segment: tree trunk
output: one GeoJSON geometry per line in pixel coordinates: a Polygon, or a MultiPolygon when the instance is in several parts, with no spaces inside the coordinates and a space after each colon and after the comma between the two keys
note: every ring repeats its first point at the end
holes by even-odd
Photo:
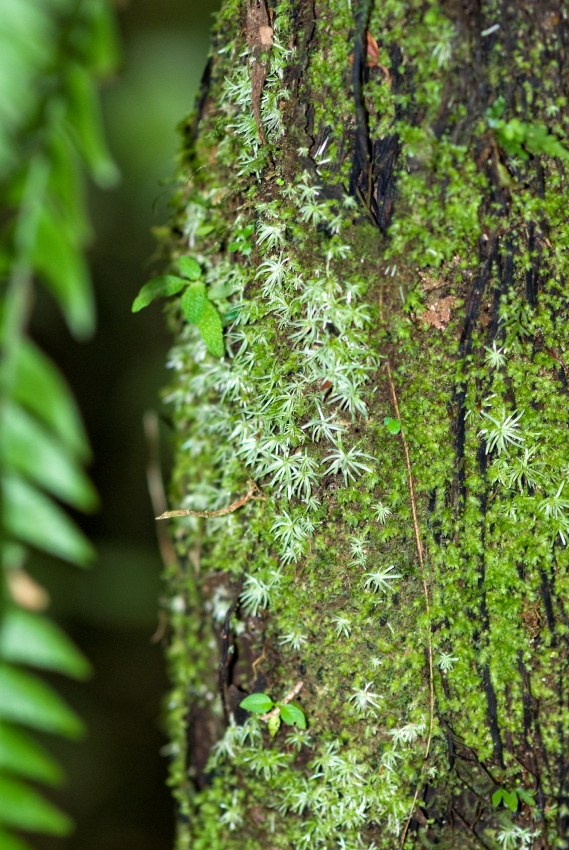
{"type": "Polygon", "coordinates": [[[383,0],[253,0],[227,0],[218,18],[197,112],[185,125],[180,188],[166,252],[173,270],[188,253],[201,264],[211,302],[223,317],[225,357],[209,355],[190,308],[174,303],[169,315],[178,339],[170,360],[176,375],[170,389],[178,449],[172,496],[180,508],[219,515],[182,518],[175,527],[179,564],[171,569],[173,639],[169,650],[174,687],[169,706],[173,759],[171,779],[179,806],[179,848],[506,848],[569,848],[569,625],[568,592],[569,466],[567,383],[568,346],[566,125],[568,84],[566,12],[560,2],[383,0]],[[240,703],[253,692],[282,703],[267,719],[269,699],[240,703]]]}

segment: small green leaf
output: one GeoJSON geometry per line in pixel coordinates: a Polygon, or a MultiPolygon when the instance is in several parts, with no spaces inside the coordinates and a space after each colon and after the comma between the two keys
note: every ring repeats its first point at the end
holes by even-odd
{"type": "Polygon", "coordinates": [[[72,821],[62,812],[22,782],[0,775],[0,822],[13,828],[46,833],[61,836],[68,835],[73,827],[72,821]]]}
{"type": "Polygon", "coordinates": [[[268,712],[273,708],[274,704],[272,700],[268,695],[261,693],[254,693],[241,700],[240,707],[255,714],[264,714],[268,712]]]}
{"type": "Polygon", "coordinates": [[[536,804],[533,794],[535,793],[519,787],[515,789],[518,796],[523,802],[530,806],[535,806],[536,804]]]}
{"type": "Polygon", "coordinates": [[[495,127],[497,121],[502,117],[505,107],[505,99],[501,96],[486,110],[486,114],[488,118],[488,122],[490,127],[495,127]]]}
{"type": "Polygon", "coordinates": [[[79,718],[53,690],[36,677],[6,664],[0,664],[0,718],[19,723],[44,731],[58,734],[72,738],[77,738],[83,733],[84,727],[79,718]]]}
{"type": "Polygon", "coordinates": [[[281,718],[279,714],[273,716],[268,719],[267,724],[270,736],[275,737],[280,728],[281,722],[281,718]]]}
{"type": "Polygon", "coordinates": [[[215,226],[211,224],[201,224],[196,230],[196,235],[200,237],[206,236],[210,233],[215,230],[215,226]]]}
{"type": "Polygon", "coordinates": [[[503,800],[506,806],[512,811],[516,811],[518,807],[518,797],[515,789],[509,792],[504,791],[503,796],[503,800]]]}
{"type": "Polygon", "coordinates": [[[164,275],[152,279],[143,286],[133,303],[131,310],[134,314],[147,306],[154,300],[159,297],[175,295],[179,292],[187,285],[187,281],[181,277],[169,275],[164,275]]]}
{"type": "Polygon", "coordinates": [[[210,302],[206,300],[203,314],[197,325],[203,340],[208,350],[213,356],[221,358],[224,354],[224,348],[221,318],[218,311],[210,302]]]}
{"type": "Polygon", "coordinates": [[[502,800],[503,796],[505,792],[503,788],[498,788],[493,794],[491,799],[492,803],[495,807],[499,806],[502,800]]]}
{"type": "MultiPolygon", "coordinates": [[[[27,734],[18,728],[5,723],[0,723],[0,772],[4,770],[16,774],[20,774],[34,780],[57,786],[63,781],[64,775],[62,770],[49,753],[27,734]]],[[[0,839],[0,848],[3,846],[0,839]]]]}
{"type": "Polygon", "coordinates": [[[391,434],[396,435],[400,433],[401,429],[401,425],[400,420],[390,417],[384,417],[384,423],[388,430],[391,434]]]}
{"type": "Polygon", "coordinates": [[[285,723],[292,726],[296,725],[301,729],[306,729],[306,718],[304,712],[297,706],[291,703],[291,704],[282,705],[280,708],[280,716],[285,723]]]}
{"type": "Polygon", "coordinates": [[[200,281],[196,281],[188,286],[181,298],[181,305],[183,313],[189,323],[198,324],[203,317],[206,303],[206,289],[204,283],[200,281]]]}
{"type": "Polygon", "coordinates": [[[78,565],[85,566],[96,556],[92,546],[67,515],[51,499],[17,476],[6,474],[2,480],[3,502],[3,517],[5,528],[15,539],[78,565]]]}
{"type": "Polygon", "coordinates": [[[87,660],[58,626],[46,617],[16,608],[8,608],[0,624],[0,658],[10,662],[21,663],[57,671],[78,679],[84,679],[91,673],[91,666],[87,660]]]}
{"type": "Polygon", "coordinates": [[[177,261],[182,275],[190,280],[195,281],[199,280],[202,275],[202,271],[198,262],[193,257],[183,256],[177,261]]]}

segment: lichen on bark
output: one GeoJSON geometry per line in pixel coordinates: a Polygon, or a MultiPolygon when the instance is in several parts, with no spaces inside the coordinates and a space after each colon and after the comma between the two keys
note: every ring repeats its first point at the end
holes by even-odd
{"type": "Polygon", "coordinates": [[[569,471],[567,432],[567,244],[565,10],[558,4],[420,2],[416,0],[281,0],[267,5],[267,17],[249,12],[246,0],[229,0],[218,16],[198,110],[185,125],[176,213],[164,245],[170,266],[189,253],[203,268],[210,299],[224,318],[225,357],[214,359],[174,301],[168,314],[177,339],[169,361],[175,375],[165,398],[172,404],[178,450],[172,492],[176,507],[215,511],[245,495],[251,478],[263,494],[224,516],[178,520],[175,533],[181,565],[169,571],[173,634],[169,653],[174,686],[169,704],[173,788],[180,808],[178,848],[567,847],[568,688],[566,683],[569,502],[563,491],[569,471]],[[309,722],[307,731],[284,726],[271,738],[265,723],[239,707],[246,693],[265,692],[277,702],[302,680],[298,701],[309,722]],[[263,18],[264,39],[246,30],[263,18]],[[491,799],[503,788],[511,807],[491,799]],[[259,98],[258,63],[263,63],[263,90],[259,98]],[[385,423],[400,418],[401,432],[385,423]]]}

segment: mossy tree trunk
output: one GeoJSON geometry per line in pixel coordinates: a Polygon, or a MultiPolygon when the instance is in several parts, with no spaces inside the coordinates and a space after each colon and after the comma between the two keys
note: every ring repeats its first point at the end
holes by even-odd
{"type": "Polygon", "coordinates": [[[199,262],[211,302],[223,317],[225,356],[214,358],[177,300],[169,313],[178,340],[170,358],[175,374],[170,391],[178,445],[173,491],[176,507],[222,515],[179,519],[175,531],[180,564],[169,571],[172,593],[172,783],[179,806],[179,848],[528,848],[569,847],[569,602],[569,539],[568,348],[567,98],[566,11],[560,2],[373,0],[227,0],[218,18],[197,112],[186,125],[174,224],[164,245],[173,272],[186,254],[199,262]],[[246,694],[263,692],[278,703],[294,690],[308,729],[268,721],[239,707],[246,694]]]}

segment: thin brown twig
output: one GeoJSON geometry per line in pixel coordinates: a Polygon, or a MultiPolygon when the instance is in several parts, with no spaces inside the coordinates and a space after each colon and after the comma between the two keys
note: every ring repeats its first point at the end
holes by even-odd
{"type": "MultiPolygon", "coordinates": [[[[154,410],[149,410],[144,414],[143,425],[148,451],[148,456],[146,469],[147,485],[151,503],[154,513],[164,511],[167,506],[166,496],[162,476],[160,456],[160,442],[158,416],[154,410]]],[[[169,532],[166,527],[158,526],[156,530],[159,549],[162,560],[166,568],[179,563],[169,532]]]]}
{"type": "Polygon", "coordinates": [[[265,648],[263,648],[261,655],[251,664],[253,671],[257,676],[257,671],[256,669],[257,665],[261,663],[262,660],[266,660],[265,652],[265,648]]]}
{"type": "Polygon", "coordinates": [[[280,711],[280,706],[287,704],[293,700],[303,687],[303,682],[299,681],[289,693],[283,698],[278,705],[265,715],[261,715],[260,719],[264,720],[268,720],[274,716],[278,715],[280,711]]]}
{"type": "MultiPolygon", "coordinates": [[[[421,573],[421,579],[427,616],[430,622],[430,604],[419,522],[418,517],[409,450],[401,422],[401,417],[396,393],[389,362],[387,360],[386,367],[389,385],[397,418],[400,423],[400,434],[403,447],[407,472],[416,546],[421,573]]],[[[435,699],[434,686],[433,652],[430,628],[427,634],[427,640],[429,671],[429,696],[430,706],[429,729],[421,773],[423,771],[429,756],[433,732],[435,699]]],[[[401,850],[404,846],[407,833],[415,808],[419,792],[420,782],[417,783],[410,811],[404,828],[400,845],[401,850]]]]}
{"type": "Polygon", "coordinates": [[[223,516],[235,511],[252,499],[259,499],[263,500],[267,497],[262,496],[261,492],[255,482],[248,480],[249,488],[248,493],[225,508],[217,510],[195,511],[185,509],[181,510],[166,511],[155,519],[160,520],[178,517],[191,516],[205,518],[210,518],[223,516]]]}

